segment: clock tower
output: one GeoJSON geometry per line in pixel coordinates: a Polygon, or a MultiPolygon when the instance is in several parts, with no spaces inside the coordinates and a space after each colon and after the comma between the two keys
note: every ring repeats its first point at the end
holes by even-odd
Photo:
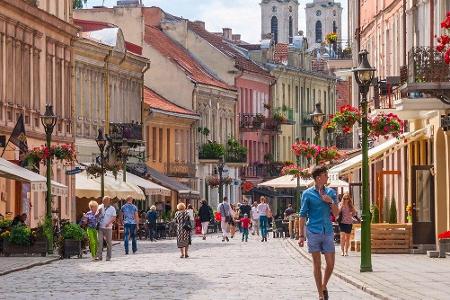
{"type": "Polygon", "coordinates": [[[267,39],[270,33],[275,43],[279,43],[292,44],[293,38],[298,32],[298,9],[299,5],[298,0],[262,0],[260,4],[261,8],[261,35],[262,39],[267,39]]]}

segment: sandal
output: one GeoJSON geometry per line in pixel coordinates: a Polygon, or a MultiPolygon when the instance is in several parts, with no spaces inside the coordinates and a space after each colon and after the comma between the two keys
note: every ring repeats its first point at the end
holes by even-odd
{"type": "Polygon", "coordinates": [[[323,290],[324,300],[328,300],[329,299],[328,290],[323,290]]]}
{"type": "Polygon", "coordinates": [[[181,255],[180,258],[184,258],[184,255],[181,255]]]}

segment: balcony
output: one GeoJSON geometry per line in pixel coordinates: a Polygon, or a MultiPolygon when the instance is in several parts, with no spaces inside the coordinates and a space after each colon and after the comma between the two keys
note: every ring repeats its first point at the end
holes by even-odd
{"type": "Polygon", "coordinates": [[[245,113],[239,115],[239,121],[241,132],[258,131],[262,130],[267,134],[277,134],[281,132],[280,122],[273,119],[274,118],[269,118],[265,117],[261,114],[251,114],[245,113]]]}
{"type": "Polygon", "coordinates": [[[128,145],[138,144],[142,144],[143,140],[142,129],[142,125],[138,123],[110,123],[109,128],[108,139],[112,140],[113,142],[117,142],[122,143],[123,139],[127,139],[128,145]]]}
{"type": "Polygon", "coordinates": [[[243,178],[257,178],[266,179],[273,178],[281,176],[281,169],[283,168],[284,164],[280,162],[271,162],[273,163],[261,164],[251,164],[247,167],[241,168],[240,172],[240,176],[243,178]]]}
{"type": "Polygon", "coordinates": [[[301,126],[306,127],[310,127],[314,126],[312,122],[311,113],[302,113],[301,115],[301,119],[302,123],[301,126]]]}
{"type": "Polygon", "coordinates": [[[276,121],[280,122],[280,124],[289,125],[294,125],[295,123],[294,117],[294,113],[292,108],[287,108],[286,106],[282,106],[284,107],[275,108],[273,112],[272,118],[276,121]]]}
{"type": "Polygon", "coordinates": [[[169,176],[183,178],[191,178],[195,177],[196,171],[196,169],[195,164],[190,163],[186,162],[169,162],[171,163],[166,163],[166,174],[169,176]]]}

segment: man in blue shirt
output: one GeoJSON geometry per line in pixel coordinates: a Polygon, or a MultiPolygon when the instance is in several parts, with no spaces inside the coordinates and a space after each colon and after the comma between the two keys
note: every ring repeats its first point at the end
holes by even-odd
{"type": "Polygon", "coordinates": [[[339,214],[336,193],[333,189],[324,187],[328,180],[328,174],[326,166],[315,166],[312,172],[312,176],[315,182],[314,186],[305,190],[302,196],[302,204],[300,212],[299,246],[303,248],[305,239],[305,219],[308,218],[306,226],[306,235],[308,243],[308,252],[312,254],[313,261],[314,277],[319,295],[319,299],[328,299],[327,284],[332,274],[335,260],[335,249],[333,236],[333,229],[330,217],[331,212],[336,218],[339,214]],[[326,267],[324,275],[322,280],[321,261],[321,253],[325,255],[326,267]]]}
{"type": "Polygon", "coordinates": [[[121,220],[124,227],[124,240],[125,254],[129,254],[129,237],[131,234],[132,243],[132,247],[133,255],[137,251],[136,234],[136,227],[139,222],[138,210],[136,206],[132,203],[134,198],[128,195],[126,204],[122,206],[121,211],[121,220]]]}

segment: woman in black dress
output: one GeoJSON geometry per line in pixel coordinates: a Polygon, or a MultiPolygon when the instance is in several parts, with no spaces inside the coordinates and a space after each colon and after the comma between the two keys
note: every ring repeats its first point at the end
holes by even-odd
{"type": "Polygon", "coordinates": [[[186,211],[186,207],[184,203],[179,203],[177,206],[177,211],[175,215],[175,222],[177,225],[177,245],[181,252],[180,258],[185,258],[189,257],[188,254],[188,248],[190,241],[191,226],[190,219],[188,212],[186,211]]]}

